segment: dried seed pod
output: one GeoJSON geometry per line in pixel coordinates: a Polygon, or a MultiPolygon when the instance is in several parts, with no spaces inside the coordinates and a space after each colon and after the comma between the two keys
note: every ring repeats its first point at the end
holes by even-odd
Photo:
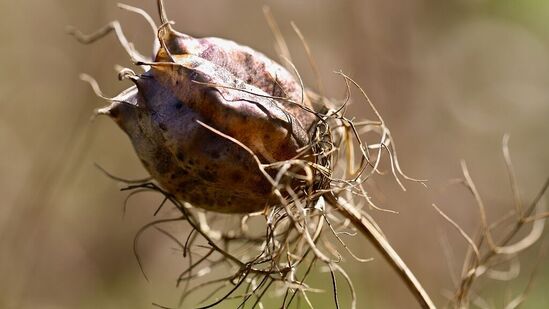
{"type": "Polygon", "coordinates": [[[101,109],[100,113],[109,114],[128,135],[139,157],[149,172],[166,190],[182,200],[187,201],[198,207],[219,212],[246,213],[263,209],[270,198],[271,185],[260,172],[254,159],[246,150],[229,140],[212,132],[201,125],[199,121],[219,130],[243,143],[264,161],[283,160],[289,159],[296,155],[298,149],[307,143],[308,139],[305,131],[297,125],[295,117],[286,112],[262,91],[237,79],[227,71],[199,57],[189,55],[180,58],[174,63],[152,64],[151,70],[140,76],[130,77],[136,85],[117,96],[109,107],[101,109]],[[211,86],[211,84],[224,84],[235,88],[222,88],[211,86]],[[264,95],[259,97],[248,92],[264,95]]]}
{"type": "MultiPolygon", "coordinates": [[[[175,32],[169,23],[165,23],[158,31],[159,48],[154,62],[138,62],[151,68],[140,76],[128,70],[120,73],[136,84],[111,100],[112,104],[98,112],[111,116],[130,138],[137,154],[150,174],[169,192],[179,199],[208,210],[227,213],[249,213],[261,210],[270,202],[272,186],[261,172],[253,155],[240,145],[206,128],[203,124],[217,130],[243,144],[263,162],[283,161],[295,157],[300,149],[309,142],[308,131],[316,117],[298,96],[302,95],[297,81],[282,67],[256,51],[229,41],[215,38],[197,39],[175,32]]],[[[160,12],[164,12],[162,2],[159,1],[160,12]]]]}

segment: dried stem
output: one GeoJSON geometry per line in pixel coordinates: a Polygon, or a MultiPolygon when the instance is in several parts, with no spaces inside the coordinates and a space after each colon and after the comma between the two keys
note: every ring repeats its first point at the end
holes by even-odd
{"type": "Polygon", "coordinates": [[[354,226],[364,234],[384,257],[391,266],[399,275],[402,281],[405,282],[408,287],[414,295],[419,304],[424,308],[436,308],[430,297],[412,272],[403,261],[384,236],[378,232],[378,230],[370,221],[354,208],[354,206],[349,204],[341,198],[337,200],[332,195],[325,195],[326,198],[336,205],[336,209],[346,217],[353,222],[354,226]]]}

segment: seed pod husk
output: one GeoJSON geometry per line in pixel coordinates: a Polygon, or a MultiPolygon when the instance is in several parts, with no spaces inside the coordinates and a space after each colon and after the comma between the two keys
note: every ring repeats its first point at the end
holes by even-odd
{"type": "Polygon", "coordinates": [[[282,161],[292,158],[308,141],[307,133],[292,114],[285,111],[283,107],[261,90],[238,79],[228,71],[200,57],[187,55],[174,58],[177,62],[153,64],[148,72],[131,78],[135,85],[114,98],[112,105],[100,111],[111,116],[130,138],[137,154],[154,179],[172,195],[197,207],[219,212],[232,213],[246,213],[258,211],[268,205],[271,198],[271,186],[259,169],[253,156],[239,145],[205,128],[199,122],[206,124],[241,142],[257,155],[262,162],[282,161]],[[217,84],[229,86],[225,87],[212,86],[217,84]]]}

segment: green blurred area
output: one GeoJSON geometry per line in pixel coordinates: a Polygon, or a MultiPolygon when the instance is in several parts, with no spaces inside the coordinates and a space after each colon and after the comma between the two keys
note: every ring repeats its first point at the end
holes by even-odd
{"type": "MultiPolygon", "coordinates": [[[[513,200],[500,150],[503,133],[511,134],[510,146],[524,200],[530,202],[549,173],[549,2],[538,0],[517,1],[475,0],[430,1],[411,0],[280,1],[166,0],[170,17],[176,21],[176,29],[197,36],[216,36],[231,39],[255,48],[276,59],[273,37],[262,14],[262,4],[270,5],[292,52],[293,59],[307,85],[315,86],[315,78],[299,40],[289,23],[295,21],[306,37],[317,61],[328,97],[344,97],[344,83],[333,71],[341,69],[363,85],[385,118],[397,142],[402,166],[411,176],[429,179],[429,190],[411,182],[403,193],[390,177],[382,177],[370,186],[376,203],[401,212],[397,215],[372,212],[393,244],[421,280],[438,304],[445,304],[444,291],[454,290],[450,274],[458,274],[467,244],[434,212],[430,205],[435,202],[472,234],[479,221],[474,201],[462,188],[446,187],[448,180],[460,177],[459,160],[465,158],[487,206],[491,221],[513,209],[513,200]],[[453,259],[445,256],[442,241],[450,243],[453,259]]],[[[93,166],[97,163],[112,173],[129,179],[146,176],[125,135],[107,118],[90,119],[94,109],[104,105],[78,77],[82,71],[95,77],[107,95],[112,96],[130,85],[117,80],[114,65],[133,66],[112,35],[91,46],[80,45],[65,33],[66,25],[74,25],[88,33],[115,19],[120,19],[129,39],[145,54],[151,53],[153,34],[141,17],[118,10],[115,1],[100,0],[88,1],[51,0],[2,1],[0,7],[3,14],[0,31],[0,274],[0,308],[151,308],[153,302],[174,307],[180,292],[173,282],[186,264],[169,240],[154,231],[147,233],[138,247],[151,282],[144,280],[132,251],[133,237],[142,224],[149,223],[160,197],[150,193],[132,198],[124,217],[121,210],[126,194],[118,190],[120,186],[93,166]]],[[[351,275],[358,292],[359,308],[417,308],[411,294],[365,240],[358,236],[348,240],[359,257],[375,257],[375,261],[362,264],[347,257],[343,265],[351,275]]],[[[483,281],[481,294],[497,309],[524,289],[537,261],[540,244],[521,255],[521,276],[510,282],[483,281]]],[[[549,266],[545,255],[537,267],[535,283],[523,308],[549,308],[549,266]]],[[[320,269],[311,276],[310,284],[327,291],[310,297],[317,308],[334,308],[330,275],[320,269]]],[[[374,117],[357,93],[349,112],[358,119],[374,117]]],[[[126,3],[141,7],[156,17],[155,0],[130,0],[126,3]]],[[[343,279],[338,277],[343,308],[351,303],[343,279]]],[[[172,228],[183,237],[190,231],[185,225],[172,228]]],[[[265,307],[274,309],[279,300],[273,295],[265,307]]],[[[221,308],[235,308],[233,302],[221,308]]]]}

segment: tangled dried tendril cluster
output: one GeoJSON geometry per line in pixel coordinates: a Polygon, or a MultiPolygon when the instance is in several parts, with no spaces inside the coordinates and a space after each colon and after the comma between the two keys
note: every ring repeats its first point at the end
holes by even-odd
{"type": "MultiPolygon", "coordinates": [[[[461,164],[463,178],[455,182],[466,188],[474,199],[479,216],[480,225],[472,236],[461,226],[435,204],[431,206],[458,232],[468,245],[468,249],[464,257],[460,273],[451,277],[455,286],[454,291],[445,291],[444,293],[448,300],[448,305],[457,308],[468,308],[473,305],[480,308],[488,308],[492,307],[480,291],[481,283],[492,280],[508,282],[519,277],[521,271],[520,256],[539,242],[545,229],[545,222],[549,215],[543,197],[549,187],[549,177],[530,203],[526,204],[521,196],[515,170],[511,160],[509,145],[509,135],[504,135],[502,147],[513,198],[513,208],[498,219],[489,222],[485,204],[464,160],[461,164]]],[[[537,266],[530,273],[527,286],[523,291],[505,303],[505,308],[511,309],[520,307],[531,289],[537,266]]],[[[447,242],[443,242],[449,264],[454,260],[453,255],[447,242]]],[[[540,256],[544,254],[545,247],[541,246],[539,250],[540,256]]]]}
{"type": "Polygon", "coordinates": [[[138,183],[116,178],[129,184],[123,190],[131,191],[129,197],[135,194],[152,190],[162,194],[164,198],[155,214],[169,201],[179,213],[178,217],[156,220],[146,225],[136,235],[135,250],[138,261],[140,261],[137,249],[139,239],[143,232],[153,227],[175,242],[189,262],[189,267],[178,275],[177,284],[184,286],[179,306],[192,294],[202,289],[214,290],[215,294],[207,295],[206,300],[218,297],[216,301],[200,308],[210,308],[225,300],[241,298],[240,309],[247,304],[262,307],[261,301],[268,291],[282,296],[280,307],[287,308],[297,299],[302,300],[312,307],[308,294],[320,291],[308,285],[306,280],[314,265],[323,264],[329,269],[336,304],[339,304],[336,285],[336,272],[345,280],[352,296],[352,307],[356,307],[356,294],[350,278],[340,264],[343,259],[342,249],[359,262],[366,262],[371,259],[357,257],[340,236],[356,235],[356,223],[349,220],[347,212],[352,211],[357,220],[367,220],[376,228],[376,224],[364,210],[355,206],[361,204],[383,211],[389,211],[374,205],[365,188],[365,182],[376,173],[380,173],[379,166],[387,153],[395,178],[404,177],[410,179],[401,172],[390,133],[381,117],[373,121],[356,122],[344,116],[346,108],[351,98],[351,85],[356,86],[373,109],[379,115],[360,87],[349,77],[340,72],[347,86],[347,96],[338,108],[329,109],[325,114],[316,113],[319,119],[313,130],[311,142],[301,153],[313,153],[312,158],[301,154],[290,160],[265,164],[260,162],[256,155],[242,143],[204,124],[211,131],[232,141],[247,150],[256,158],[258,166],[272,185],[272,191],[278,200],[260,213],[238,216],[237,224],[222,230],[211,228],[227,216],[196,209],[190,204],[178,200],[153,182],[145,181],[138,183]],[[185,220],[192,228],[185,241],[158,226],[185,220]],[[233,271],[230,276],[217,278],[195,285],[191,283],[215,273],[214,269],[228,266],[233,271]],[[377,132],[378,137],[370,143],[363,138],[365,133],[377,132]],[[335,245],[329,238],[338,240],[335,245]],[[338,161],[342,156],[348,159],[338,161]],[[357,159],[352,158],[359,152],[357,159]]]}

